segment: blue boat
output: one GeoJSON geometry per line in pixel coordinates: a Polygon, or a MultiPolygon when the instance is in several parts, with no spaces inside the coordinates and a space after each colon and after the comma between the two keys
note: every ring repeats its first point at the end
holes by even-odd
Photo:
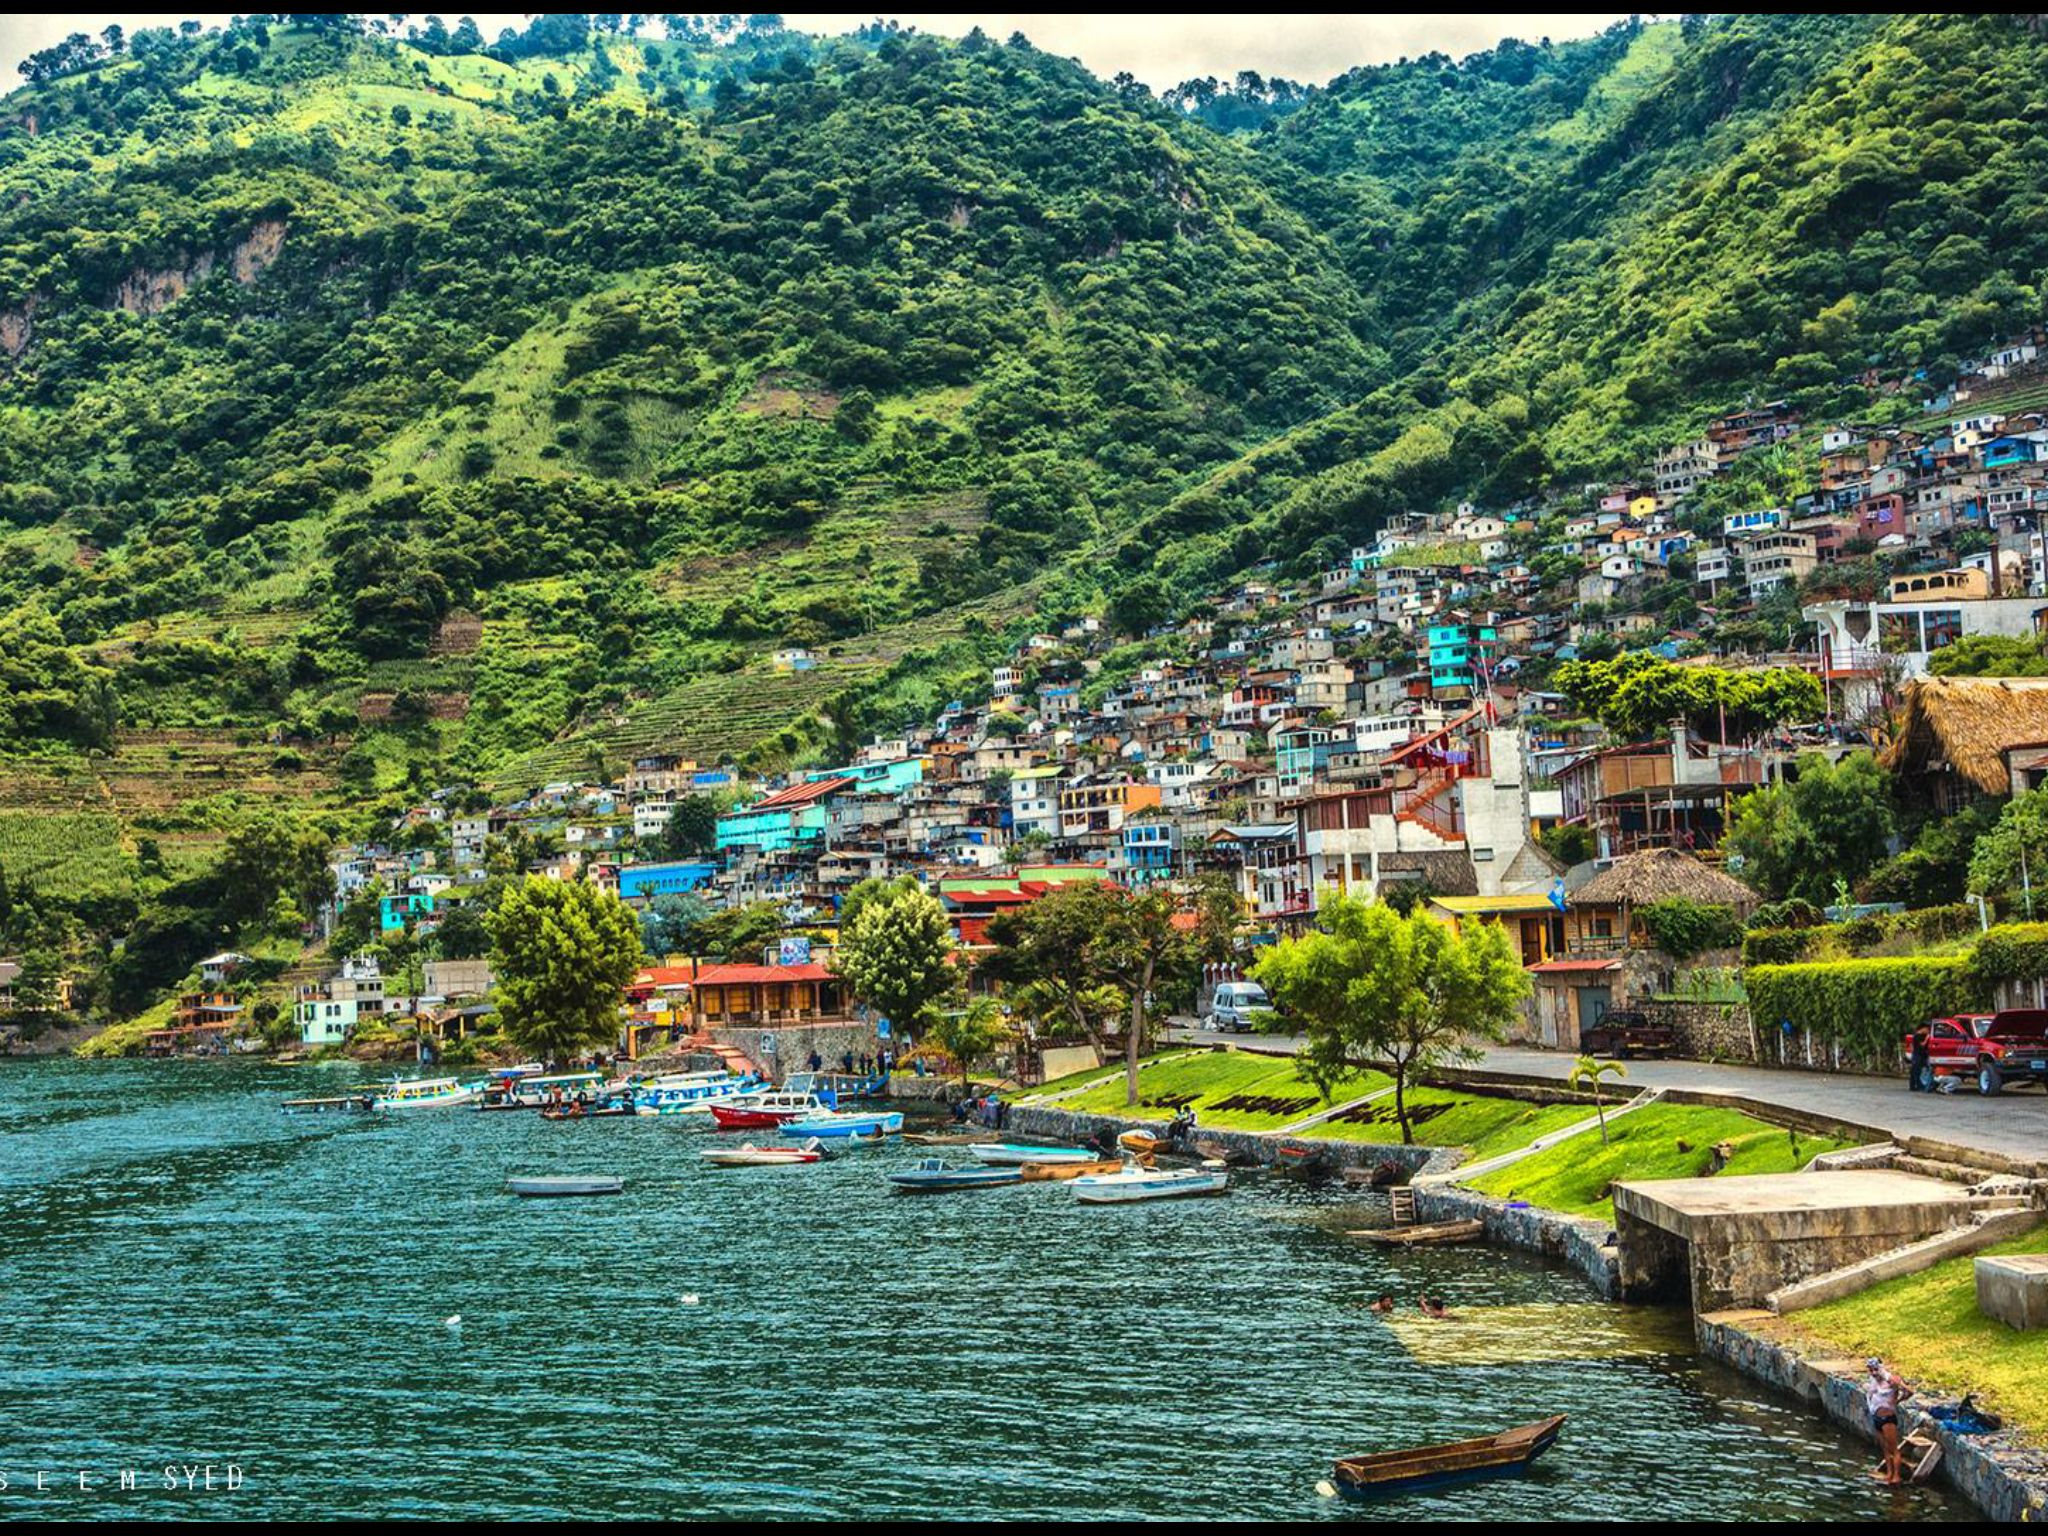
{"type": "Polygon", "coordinates": [[[902,1192],[936,1192],[1021,1183],[1021,1168],[974,1165],[955,1166],[936,1158],[925,1158],[914,1169],[889,1173],[886,1177],[902,1192]]]}
{"type": "Polygon", "coordinates": [[[830,1112],[784,1122],[778,1127],[781,1135],[801,1140],[813,1137],[830,1138],[877,1139],[902,1131],[904,1120],[902,1112],[867,1113],[830,1112]]]}

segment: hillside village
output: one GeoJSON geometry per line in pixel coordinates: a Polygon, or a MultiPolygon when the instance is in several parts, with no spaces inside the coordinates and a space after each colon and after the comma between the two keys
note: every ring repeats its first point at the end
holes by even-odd
{"type": "MultiPolygon", "coordinates": [[[[1939,428],[1809,426],[1779,403],[1743,408],[1661,453],[1637,480],[1584,487],[1579,503],[1408,512],[1311,584],[1249,579],[1185,622],[1121,638],[1098,616],[1027,636],[988,676],[986,694],[862,748],[848,761],[762,779],[676,751],[639,757],[609,782],[554,781],[513,796],[445,786],[408,809],[381,840],[337,850],[331,903],[309,927],[317,946],[288,973],[296,1045],[334,1048],[397,1016],[458,1036],[490,1012],[477,894],[511,872],[593,883],[642,912],[654,967],[635,991],[632,1043],[851,1017],[828,960],[839,905],[860,882],[913,875],[938,894],[968,955],[985,952],[991,917],[1078,879],[1141,887],[1214,874],[1235,889],[1249,941],[1301,929],[1334,893],[1426,904],[1448,920],[1503,920],[1534,980],[1525,1037],[1567,1047],[1602,1016],[1674,984],[1671,963],[1633,964],[1631,906],[1668,891],[1749,912],[1759,895],[1718,868],[1734,804],[1797,771],[1801,753],[1884,747],[1887,765],[1960,804],[2035,783],[2048,734],[2034,707],[1997,711],[2019,759],[2009,774],[1956,788],[1942,743],[1925,730],[1892,743],[1888,711],[1913,708],[1933,657],[1971,636],[2033,642],[2048,601],[2039,510],[2048,498],[2048,409],[1998,406],[2044,379],[2038,332],[1999,348],[1925,409],[1948,414],[1939,428]],[[1628,651],[1691,667],[1799,669],[1822,685],[1822,714],[1719,740],[1679,722],[1631,738],[1603,727],[1543,681],[1561,664],[1628,651]],[[1701,516],[1711,489],[1762,460],[1804,450],[1818,465],[1814,488],[1781,504],[1701,516]],[[739,920],[742,950],[716,962],[685,954],[687,922],[710,912],[739,920]],[[413,964],[388,975],[374,952],[395,935],[413,964]],[[1762,615],[1795,614],[1775,636],[1762,615]]],[[[232,952],[211,957],[145,1048],[156,1053],[217,1050],[249,1032],[232,952]]],[[[800,671],[818,658],[789,645],[774,664],[800,671]]]]}

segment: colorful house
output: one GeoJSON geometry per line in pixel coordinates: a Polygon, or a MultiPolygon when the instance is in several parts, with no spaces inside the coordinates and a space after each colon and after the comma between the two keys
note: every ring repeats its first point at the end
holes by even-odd
{"type": "Polygon", "coordinates": [[[826,826],[826,806],[831,798],[855,786],[852,778],[842,775],[795,784],[717,819],[715,845],[720,854],[737,848],[770,853],[821,840],[826,826]]]}

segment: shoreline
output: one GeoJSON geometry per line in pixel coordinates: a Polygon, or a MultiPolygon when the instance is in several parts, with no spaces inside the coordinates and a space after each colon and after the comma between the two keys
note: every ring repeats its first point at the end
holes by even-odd
{"type": "MultiPolygon", "coordinates": [[[[1325,1166],[1350,1169],[1394,1161],[1407,1169],[1419,1221],[1480,1219],[1485,1242],[1538,1255],[1576,1270],[1604,1301],[1620,1304],[1620,1258],[1611,1223],[1508,1201],[1451,1186],[1463,1149],[1312,1140],[1266,1131],[1209,1131],[1197,1126],[1197,1135],[1263,1166],[1275,1163],[1283,1146],[1308,1146],[1333,1152],[1325,1166]]],[[[1875,1446],[1877,1441],[1852,1371],[1842,1372],[1742,1325],[1777,1316],[1754,1310],[1694,1315],[1694,1335],[1700,1354],[1813,1409],[1838,1427],[1875,1446]]],[[[1983,1435],[1959,1435],[1940,1426],[1917,1404],[1908,1404],[1900,1416],[1904,1433],[1925,1432],[1942,1446],[1941,1462],[1933,1475],[1988,1518],[2002,1522],[2048,1518],[2048,1451],[2033,1449],[2011,1428],[1983,1435]]],[[[1013,1107],[1008,1128],[1021,1133],[1084,1140],[1102,1130],[1165,1129],[1166,1120],[1065,1111],[1047,1105],[1013,1107]]],[[[1931,1388],[1925,1394],[1932,1404],[1958,1400],[1931,1388]]]]}

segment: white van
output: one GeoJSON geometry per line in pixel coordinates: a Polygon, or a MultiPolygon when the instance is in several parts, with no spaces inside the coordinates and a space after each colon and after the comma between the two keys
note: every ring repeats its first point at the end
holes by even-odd
{"type": "Polygon", "coordinates": [[[1252,982],[1239,981],[1220,983],[1214,991],[1208,1023],[1212,1029],[1245,1032],[1255,1028],[1254,1015],[1272,1010],[1271,1001],[1261,986],[1252,982]]]}

